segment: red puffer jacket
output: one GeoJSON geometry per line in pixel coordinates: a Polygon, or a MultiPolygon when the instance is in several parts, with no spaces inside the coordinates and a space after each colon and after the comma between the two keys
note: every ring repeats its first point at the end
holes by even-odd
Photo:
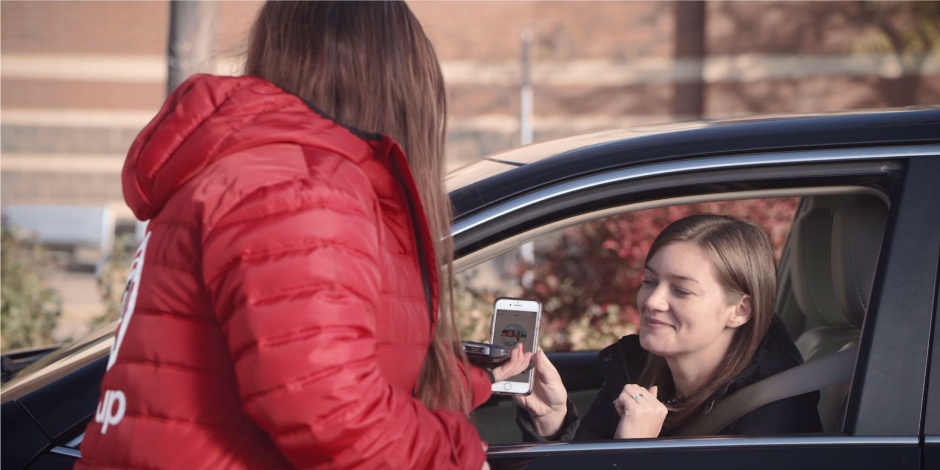
{"type": "MultiPolygon", "coordinates": [[[[426,221],[401,149],[389,138],[350,130],[313,111],[300,99],[258,78],[200,76],[181,85],[132,145],[122,174],[125,199],[138,218],[151,222],[134,262],[96,416],[86,429],[77,468],[279,468],[292,467],[355,468],[481,468],[484,456],[478,434],[465,416],[457,411],[425,409],[412,395],[436,318],[437,279],[426,221]]],[[[489,397],[489,380],[482,370],[471,368],[475,405],[489,397]]]]}

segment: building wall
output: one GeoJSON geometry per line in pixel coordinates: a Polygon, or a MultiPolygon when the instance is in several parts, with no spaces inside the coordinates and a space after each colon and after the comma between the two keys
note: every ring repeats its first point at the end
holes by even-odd
{"type": "MultiPolygon", "coordinates": [[[[935,52],[918,70],[908,70],[891,55],[874,47],[873,17],[854,2],[705,2],[704,58],[688,57],[677,46],[676,10],[682,3],[655,1],[644,2],[538,1],[491,2],[479,1],[423,2],[410,3],[435,45],[445,72],[450,100],[448,166],[452,168],[519,144],[520,36],[525,29],[532,32],[531,58],[534,93],[534,139],[538,141],[611,127],[658,123],[702,117],[708,119],[754,114],[802,113],[940,102],[940,61],[935,52]],[[673,100],[682,86],[698,87],[702,94],[702,116],[679,113],[673,100]]],[[[21,1],[5,0],[0,3],[0,133],[1,203],[110,204],[122,218],[129,216],[121,200],[119,176],[123,156],[136,133],[153,116],[165,97],[168,1],[21,1]]],[[[205,70],[235,71],[243,39],[260,2],[222,1],[217,3],[216,54],[205,70]]]]}

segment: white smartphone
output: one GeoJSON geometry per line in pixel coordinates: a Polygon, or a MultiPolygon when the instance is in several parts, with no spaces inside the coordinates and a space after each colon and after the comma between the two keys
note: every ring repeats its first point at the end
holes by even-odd
{"type": "MultiPolygon", "coordinates": [[[[496,300],[493,312],[490,343],[511,349],[518,343],[522,343],[525,352],[534,352],[538,342],[538,333],[541,311],[541,303],[535,300],[520,299],[501,297],[496,300]]],[[[532,387],[533,370],[530,368],[526,371],[493,384],[492,389],[493,394],[519,394],[526,395],[531,393],[532,387]]]]}

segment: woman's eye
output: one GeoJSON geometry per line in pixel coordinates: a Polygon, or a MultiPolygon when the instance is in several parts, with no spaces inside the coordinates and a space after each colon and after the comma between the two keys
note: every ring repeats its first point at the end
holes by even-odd
{"type": "Polygon", "coordinates": [[[653,280],[644,278],[641,282],[642,285],[651,287],[656,285],[656,282],[653,280]]]}
{"type": "Polygon", "coordinates": [[[679,297],[685,297],[691,295],[691,292],[688,291],[680,288],[676,288],[674,289],[673,290],[675,295],[679,297]]]}

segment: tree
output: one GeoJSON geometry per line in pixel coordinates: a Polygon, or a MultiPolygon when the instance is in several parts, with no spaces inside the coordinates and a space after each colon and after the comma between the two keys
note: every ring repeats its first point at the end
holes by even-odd
{"type": "Polygon", "coordinates": [[[61,314],[61,299],[58,291],[49,285],[48,278],[53,274],[56,264],[51,254],[14,227],[3,223],[0,252],[0,286],[0,322],[2,322],[2,339],[0,339],[0,349],[5,351],[54,344],[52,333],[61,314]]]}
{"type": "Polygon", "coordinates": [[[924,1],[893,1],[887,2],[857,1],[857,18],[871,25],[871,32],[857,43],[855,47],[857,53],[877,53],[888,54],[894,58],[899,66],[898,76],[882,78],[880,88],[888,106],[904,106],[917,104],[917,96],[922,80],[922,69],[928,58],[940,52],[940,2],[924,1]]]}

